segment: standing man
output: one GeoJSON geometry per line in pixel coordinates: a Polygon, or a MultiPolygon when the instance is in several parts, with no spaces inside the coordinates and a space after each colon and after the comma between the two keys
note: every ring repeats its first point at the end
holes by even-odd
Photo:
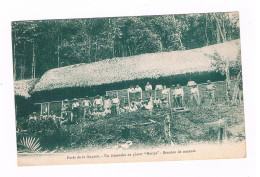
{"type": "Polygon", "coordinates": [[[198,86],[194,81],[190,81],[189,83],[188,81],[188,86],[190,86],[190,103],[193,104],[195,100],[195,104],[198,105],[200,104],[200,98],[199,93],[198,86]]]}
{"type": "Polygon", "coordinates": [[[133,101],[135,101],[135,89],[133,85],[130,85],[130,88],[128,88],[129,102],[130,103],[133,101]]]}
{"type": "Polygon", "coordinates": [[[108,95],[105,95],[104,106],[104,110],[108,112],[110,112],[110,111],[112,104],[111,100],[110,100],[108,95]]]}
{"type": "Polygon", "coordinates": [[[112,106],[111,110],[112,108],[111,113],[113,115],[118,115],[119,113],[119,109],[120,101],[115,93],[113,96],[112,102],[112,106]]]}
{"type": "Polygon", "coordinates": [[[184,92],[182,86],[181,88],[179,84],[177,84],[177,85],[173,91],[173,95],[174,99],[175,102],[177,107],[183,107],[183,102],[184,92]]]}
{"type": "Polygon", "coordinates": [[[103,103],[101,96],[97,95],[93,103],[93,106],[98,110],[96,111],[101,112],[102,111],[103,103]]]}
{"type": "Polygon", "coordinates": [[[151,86],[149,82],[148,81],[145,87],[145,91],[148,91],[150,98],[152,94],[152,84],[151,86]]]}
{"type": "Polygon", "coordinates": [[[75,98],[73,99],[72,108],[72,120],[70,121],[75,122],[76,122],[77,125],[78,123],[78,121],[80,116],[80,112],[79,107],[80,105],[77,99],[75,98]]]}
{"type": "Polygon", "coordinates": [[[142,88],[138,85],[136,85],[135,91],[135,95],[136,101],[140,101],[142,97],[142,88]]]}
{"type": "Polygon", "coordinates": [[[214,103],[215,102],[215,98],[214,91],[216,87],[215,86],[209,79],[207,82],[206,88],[206,92],[209,100],[210,100],[210,104],[214,103]]]}
{"type": "Polygon", "coordinates": [[[85,101],[84,99],[82,103],[83,111],[83,118],[86,118],[86,115],[90,115],[91,111],[90,110],[91,106],[91,102],[88,96],[86,96],[85,101]]]}
{"type": "Polygon", "coordinates": [[[164,105],[168,108],[169,106],[169,99],[170,89],[165,86],[167,85],[164,85],[162,92],[162,101],[164,105]]]}

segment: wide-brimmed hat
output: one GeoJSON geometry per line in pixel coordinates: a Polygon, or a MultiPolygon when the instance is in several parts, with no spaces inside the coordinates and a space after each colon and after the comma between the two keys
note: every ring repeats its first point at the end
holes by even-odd
{"type": "Polygon", "coordinates": [[[207,80],[207,83],[211,83],[211,81],[209,80],[207,80]]]}
{"type": "Polygon", "coordinates": [[[68,102],[70,100],[66,99],[64,101],[68,102]]]}
{"type": "Polygon", "coordinates": [[[74,97],[73,101],[77,101],[79,99],[75,98],[74,97]]]}
{"type": "Polygon", "coordinates": [[[86,96],[87,99],[89,96],[86,96]]]}

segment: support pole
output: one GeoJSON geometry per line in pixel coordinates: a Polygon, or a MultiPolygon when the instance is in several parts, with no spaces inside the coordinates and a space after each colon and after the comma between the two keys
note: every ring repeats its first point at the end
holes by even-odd
{"type": "Polygon", "coordinates": [[[61,101],[61,116],[60,117],[62,118],[63,104],[63,101],[61,101]]]}
{"type": "Polygon", "coordinates": [[[49,101],[48,103],[48,117],[49,115],[49,101]]]}
{"type": "Polygon", "coordinates": [[[128,91],[128,102],[130,108],[130,96],[128,91]]]}
{"type": "Polygon", "coordinates": [[[40,103],[41,108],[41,112],[40,114],[42,117],[42,103],[40,103]]]}

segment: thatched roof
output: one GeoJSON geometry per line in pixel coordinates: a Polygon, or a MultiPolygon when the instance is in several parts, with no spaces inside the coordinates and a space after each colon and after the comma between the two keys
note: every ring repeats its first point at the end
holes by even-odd
{"type": "Polygon", "coordinates": [[[46,72],[35,86],[33,92],[56,89],[56,88],[75,87],[82,87],[93,86],[138,79],[151,78],[156,78],[180,74],[190,73],[194,72],[213,71],[216,69],[211,66],[211,58],[204,54],[213,55],[215,51],[225,58],[236,59],[240,48],[240,40],[234,40],[225,43],[213,45],[191,50],[144,54],[140,55],[127,57],[108,59],[88,64],[84,63],[53,69],[46,72]]]}
{"type": "Polygon", "coordinates": [[[28,98],[32,95],[29,94],[30,92],[33,88],[35,84],[39,79],[30,79],[28,80],[23,80],[15,81],[14,84],[14,91],[15,95],[24,96],[22,97],[28,98]]]}

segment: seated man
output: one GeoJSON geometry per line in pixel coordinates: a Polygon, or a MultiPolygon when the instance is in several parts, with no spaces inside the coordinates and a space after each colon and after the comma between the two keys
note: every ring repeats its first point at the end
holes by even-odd
{"type": "Polygon", "coordinates": [[[132,102],[129,108],[129,112],[134,112],[138,110],[138,109],[134,102],[132,102]]]}
{"type": "Polygon", "coordinates": [[[158,98],[157,97],[154,101],[154,107],[157,108],[161,108],[162,101],[158,98]]]}
{"type": "Polygon", "coordinates": [[[29,117],[29,121],[36,121],[37,119],[36,112],[33,112],[29,117]]]}
{"type": "Polygon", "coordinates": [[[149,97],[145,103],[144,102],[143,109],[149,110],[151,116],[153,108],[153,104],[152,97],[150,97],[150,99],[149,97]]]}

